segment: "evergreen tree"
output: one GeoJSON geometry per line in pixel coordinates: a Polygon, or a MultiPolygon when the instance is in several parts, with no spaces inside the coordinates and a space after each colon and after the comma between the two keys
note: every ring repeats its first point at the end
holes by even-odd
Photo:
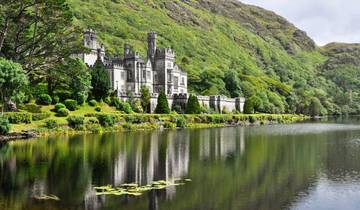
{"type": "Polygon", "coordinates": [[[149,88],[147,86],[143,85],[141,88],[140,93],[141,91],[141,105],[143,108],[144,112],[149,113],[150,111],[150,103],[151,97],[149,88]]]}
{"type": "Polygon", "coordinates": [[[201,112],[201,107],[199,103],[198,98],[194,95],[191,94],[188,100],[188,102],[186,108],[186,114],[200,114],[201,112]]]}
{"type": "Polygon", "coordinates": [[[0,98],[4,105],[2,107],[2,111],[12,111],[8,106],[12,105],[12,100],[18,100],[23,94],[22,90],[28,83],[28,79],[26,75],[24,70],[22,69],[21,65],[5,59],[0,57],[0,98]]]}
{"type": "Polygon", "coordinates": [[[244,114],[253,114],[254,112],[254,105],[252,100],[250,99],[252,98],[250,98],[246,100],[244,106],[244,114]]]}
{"type": "Polygon", "coordinates": [[[109,96],[110,88],[110,82],[108,73],[106,70],[104,65],[101,60],[98,59],[95,63],[91,70],[91,74],[92,78],[91,81],[92,91],[92,95],[96,100],[100,101],[100,100],[109,96]]]}
{"type": "Polygon", "coordinates": [[[158,97],[157,101],[157,105],[155,111],[155,113],[160,114],[170,114],[170,109],[168,103],[168,101],[166,95],[164,91],[161,91],[158,97]]]}

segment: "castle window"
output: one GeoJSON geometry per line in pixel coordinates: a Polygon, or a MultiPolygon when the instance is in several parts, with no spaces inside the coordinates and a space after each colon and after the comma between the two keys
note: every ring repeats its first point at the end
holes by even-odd
{"type": "Polygon", "coordinates": [[[174,89],[177,90],[178,90],[178,89],[179,83],[178,85],[179,80],[178,77],[175,76],[174,79],[174,89]]]}
{"type": "Polygon", "coordinates": [[[128,80],[132,80],[132,72],[128,72],[128,80]]]}
{"type": "Polygon", "coordinates": [[[172,62],[168,62],[167,65],[168,68],[172,68],[172,62]]]}
{"type": "Polygon", "coordinates": [[[145,81],[146,79],[146,70],[143,70],[142,74],[143,72],[142,76],[145,81]]]}
{"type": "Polygon", "coordinates": [[[181,85],[185,85],[185,78],[183,76],[181,80],[181,85]]]}
{"type": "Polygon", "coordinates": [[[151,72],[149,71],[146,72],[147,76],[146,74],[147,79],[151,80],[151,72]]]}
{"type": "Polygon", "coordinates": [[[125,72],[121,72],[121,79],[124,80],[125,78],[125,72]]]}

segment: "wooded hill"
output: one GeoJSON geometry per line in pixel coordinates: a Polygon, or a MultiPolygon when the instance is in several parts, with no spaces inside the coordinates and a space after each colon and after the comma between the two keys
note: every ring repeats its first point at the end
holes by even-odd
{"type": "Polygon", "coordinates": [[[147,45],[146,34],[150,31],[156,31],[159,36],[159,45],[163,47],[171,47],[175,49],[177,56],[177,63],[188,72],[190,91],[200,94],[221,94],[231,96],[245,96],[258,112],[289,113],[295,112],[309,114],[356,113],[360,112],[359,99],[360,45],[336,44],[330,44],[322,48],[318,47],[305,33],[283,18],[270,11],[257,7],[244,4],[234,0],[130,0],[68,0],[76,18],[74,23],[84,28],[90,27],[96,30],[101,41],[106,47],[109,55],[114,56],[123,54],[123,44],[128,43],[145,57],[147,45]]]}

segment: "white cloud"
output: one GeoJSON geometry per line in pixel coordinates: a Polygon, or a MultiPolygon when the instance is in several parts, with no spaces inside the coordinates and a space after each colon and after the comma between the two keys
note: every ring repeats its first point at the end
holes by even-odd
{"type": "Polygon", "coordinates": [[[331,42],[341,42],[360,43],[360,0],[295,0],[239,0],[245,3],[256,5],[275,12],[284,17],[301,29],[307,32],[309,36],[313,38],[320,46],[331,42]]]}

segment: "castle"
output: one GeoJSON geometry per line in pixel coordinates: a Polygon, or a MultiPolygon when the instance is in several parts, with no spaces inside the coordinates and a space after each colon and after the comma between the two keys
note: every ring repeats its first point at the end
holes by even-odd
{"type": "Polygon", "coordinates": [[[121,58],[114,58],[110,59],[105,56],[105,47],[97,42],[96,32],[90,29],[84,32],[84,46],[90,49],[90,53],[80,55],[84,62],[89,66],[93,66],[99,57],[108,71],[113,90],[118,92],[121,95],[131,92],[136,95],[140,94],[140,90],[143,85],[147,86],[151,93],[159,93],[162,91],[169,95],[180,94],[187,94],[187,74],[185,71],[181,70],[179,66],[175,64],[175,52],[169,48],[157,48],[157,34],[151,31],[148,35],[148,50],[146,59],[141,58],[138,52],[132,51],[129,45],[125,43],[124,50],[124,56],[121,58]]]}
{"type": "MultiPolygon", "coordinates": [[[[97,60],[101,60],[105,68],[108,73],[112,88],[117,94],[120,99],[127,100],[130,91],[135,99],[141,97],[140,90],[142,86],[147,86],[151,93],[150,108],[153,112],[157,104],[157,96],[162,90],[166,93],[170,106],[178,105],[184,108],[186,105],[188,97],[188,91],[187,87],[188,81],[187,73],[180,68],[175,62],[175,52],[170,48],[157,48],[157,34],[153,32],[148,33],[148,43],[147,58],[143,59],[138,52],[132,50],[128,44],[124,44],[124,53],[123,57],[107,58],[104,46],[98,43],[95,30],[89,29],[84,32],[84,45],[90,52],[77,55],[81,60],[90,67],[94,65],[97,60]]],[[[245,100],[244,98],[236,98],[232,99],[222,96],[197,96],[200,103],[204,106],[220,111],[226,110],[231,111],[236,110],[242,112],[245,100]]]]}

